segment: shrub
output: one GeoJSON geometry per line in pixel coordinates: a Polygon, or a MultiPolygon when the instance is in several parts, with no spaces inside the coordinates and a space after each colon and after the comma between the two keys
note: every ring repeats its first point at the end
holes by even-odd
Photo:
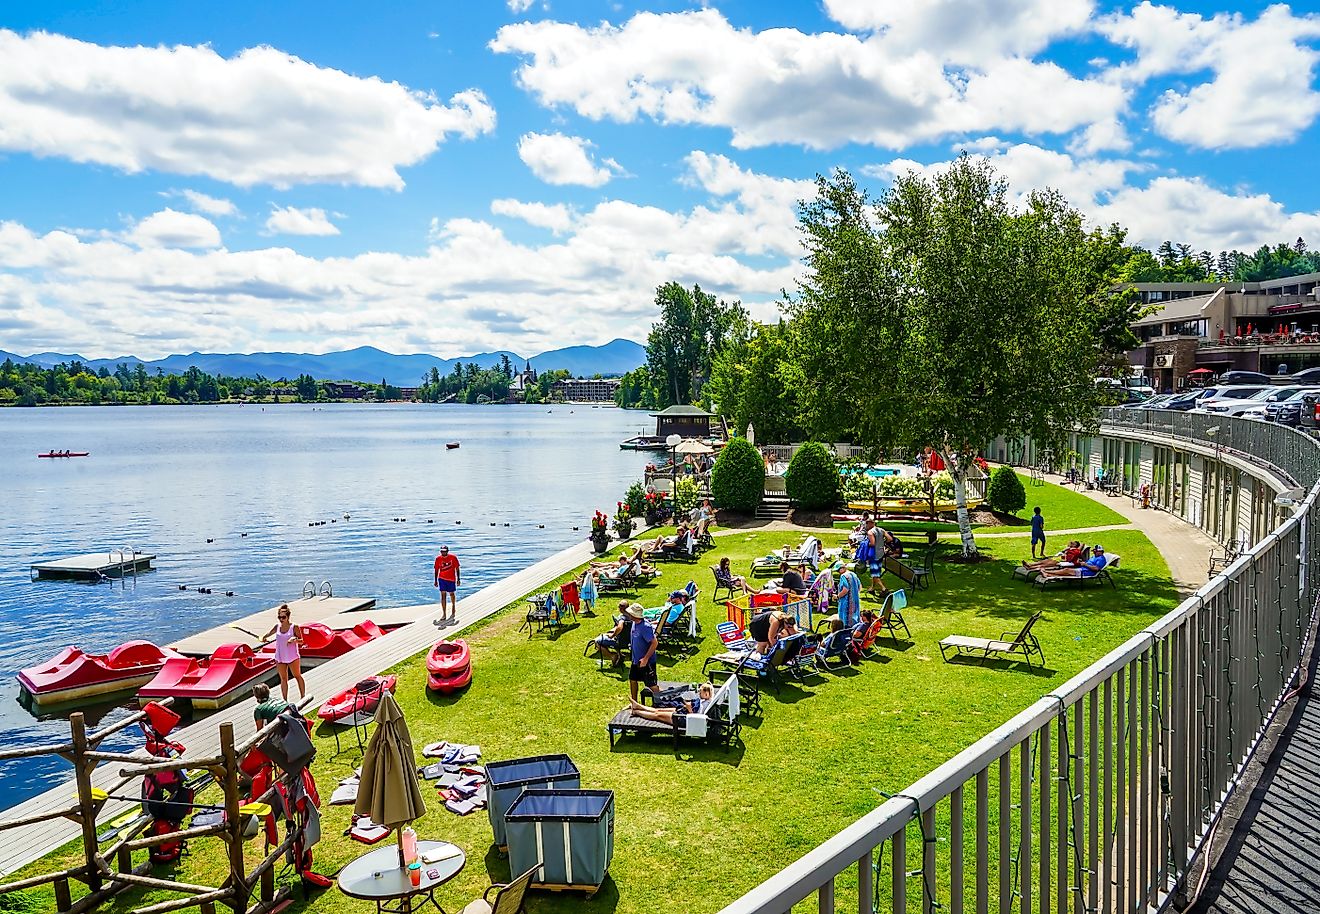
{"type": "Polygon", "coordinates": [[[627,490],[624,499],[623,504],[627,506],[630,517],[642,516],[646,507],[646,492],[642,481],[634,481],[627,490]]]}
{"type": "Polygon", "coordinates": [[[1026,493],[1019,477],[1011,467],[1001,466],[992,472],[986,491],[986,502],[992,510],[1005,514],[1014,514],[1026,506],[1026,493]]]}
{"type": "Polygon", "coordinates": [[[871,501],[875,491],[875,479],[859,471],[854,471],[843,477],[841,486],[843,499],[849,502],[871,501]]]}
{"type": "Polygon", "coordinates": [[[694,478],[686,477],[679,477],[676,484],[675,501],[676,509],[680,515],[684,515],[691,511],[700,502],[701,492],[700,487],[694,478]]]}
{"type": "MultiPolygon", "coordinates": [[[[923,478],[891,475],[880,479],[876,486],[880,498],[912,498],[923,499],[928,498],[923,478]]],[[[954,496],[953,480],[947,471],[941,471],[932,477],[937,501],[945,501],[952,500],[954,496]]]]}
{"type": "Polygon", "coordinates": [[[735,437],[722,450],[712,469],[711,488],[716,507],[745,512],[754,512],[761,502],[764,491],[765,478],[764,463],[759,453],[745,438],[735,437]]]}
{"type": "Polygon", "coordinates": [[[808,442],[801,447],[791,459],[785,475],[787,494],[802,507],[811,510],[834,507],[839,501],[840,477],[832,452],[823,444],[818,442],[808,442]]]}

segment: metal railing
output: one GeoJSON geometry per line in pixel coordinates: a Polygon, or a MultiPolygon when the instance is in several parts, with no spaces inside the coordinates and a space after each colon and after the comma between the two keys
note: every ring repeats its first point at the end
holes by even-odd
{"type": "Polygon", "coordinates": [[[1259,464],[1271,464],[1311,490],[1289,520],[1172,611],[1051,693],[723,909],[722,914],[784,914],[804,902],[817,912],[856,911],[1053,914],[1161,910],[1182,898],[1187,877],[1265,729],[1295,683],[1312,626],[1315,604],[1308,569],[1316,554],[1320,443],[1290,429],[1245,420],[1115,409],[1105,417],[1106,424],[1241,450],[1259,464]]]}

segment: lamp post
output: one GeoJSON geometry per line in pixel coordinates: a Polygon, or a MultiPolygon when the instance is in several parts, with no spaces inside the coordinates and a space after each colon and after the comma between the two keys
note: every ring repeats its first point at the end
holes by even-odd
{"type": "Polygon", "coordinates": [[[671,451],[671,497],[673,504],[673,509],[676,522],[677,522],[677,502],[676,481],[677,475],[676,452],[676,448],[683,440],[681,436],[676,433],[672,433],[666,437],[665,442],[671,451]]]}

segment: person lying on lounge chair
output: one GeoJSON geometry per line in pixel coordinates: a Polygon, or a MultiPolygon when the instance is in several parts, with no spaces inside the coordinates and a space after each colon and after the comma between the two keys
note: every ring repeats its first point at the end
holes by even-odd
{"type": "Polygon", "coordinates": [[[640,560],[642,551],[640,547],[635,547],[631,552],[624,550],[617,558],[604,561],[591,562],[590,567],[598,570],[615,571],[624,568],[631,562],[640,560]]]}
{"type": "Polygon", "coordinates": [[[1083,551],[1080,541],[1072,540],[1067,544],[1066,548],[1055,556],[1031,562],[1023,560],[1022,567],[1036,571],[1042,571],[1062,567],[1077,567],[1083,551]]]}
{"type": "Polygon", "coordinates": [[[1060,567],[1042,570],[1039,575],[1044,578],[1084,578],[1095,577],[1106,566],[1108,561],[1102,546],[1096,545],[1093,549],[1092,557],[1077,567],[1060,567]]]}
{"type": "Polygon", "coordinates": [[[621,555],[618,560],[602,563],[593,563],[593,569],[597,571],[600,579],[604,579],[608,582],[617,578],[634,562],[638,575],[644,578],[653,577],[658,574],[658,569],[653,565],[644,563],[641,559],[641,548],[639,547],[628,553],[621,555]]]}
{"type": "Polygon", "coordinates": [[[643,552],[650,553],[660,552],[665,548],[674,548],[681,542],[688,532],[689,528],[686,522],[680,522],[677,527],[675,535],[669,536],[660,535],[655,540],[640,547],[643,552]]]}
{"type": "Polygon", "coordinates": [[[797,634],[796,619],[792,614],[781,611],[768,611],[754,616],[748,624],[748,634],[755,643],[757,651],[763,655],[768,653],[771,645],[777,642],[780,638],[797,634]]]}
{"type": "Polygon", "coordinates": [[[685,701],[677,708],[651,708],[634,700],[630,701],[630,710],[635,716],[672,725],[682,725],[687,715],[704,713],[709,707],[714,695],[713,686],[709,682],[699,684],[696,698],[685,701]]]}

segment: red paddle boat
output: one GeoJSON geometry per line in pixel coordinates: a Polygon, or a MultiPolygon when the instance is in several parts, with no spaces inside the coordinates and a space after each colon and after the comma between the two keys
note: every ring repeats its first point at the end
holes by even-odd
{"type": "Polygon", "coordinates": [[[428,688],[446,694],[451,693],[469,684],[472,677],[470,649],[466,641],[462,639],[440,641],[434,645],[427,658],[428,688]]]}
{"type": "Polygon", "coordinates": [[[145,685],[158,673],[167,660],[182,656],[171,650],[161,648],[147,641],[136,640],[124,643],[106,654],[88,654],[76,647],[68,647],[46,663],[22,670],[17,675],[20,686],[39,704],[82,701],[145,685]]]}
{"type": "Polygon", "coordinates": [[[378,675],[359,682],[350,688],[332,697],[322,705],[318,712],[318,718],[327,721],[336,721],[350,717],[356,713],[372,714],[376,711],[384,691],[394,692],[397,682],[397,677],[393,675],[382,676],[378,675]]]}
{"type": "Polygon", "coordinates": [[[274,654],[255,654],[249,645],[229,643],[220,646],[212,657],[196,659],[181,656],[168,659],[154,678],[137,692],[140,703],[163,697],[172,697],[189,700],[194,708],[207,710],[220,708],[243,696],[252,685],[269,677],[275,670],[274,654]]]}
{"type": "Polygon", "coordinates": [[[309,661],[323,661],[335,658],[382,636],[386,633],[371,620],[366,620],[347,630],[335,630],[322,623],[308,623],[301,626],[302,636],[299,652],[302,658],[309,661]]]}

